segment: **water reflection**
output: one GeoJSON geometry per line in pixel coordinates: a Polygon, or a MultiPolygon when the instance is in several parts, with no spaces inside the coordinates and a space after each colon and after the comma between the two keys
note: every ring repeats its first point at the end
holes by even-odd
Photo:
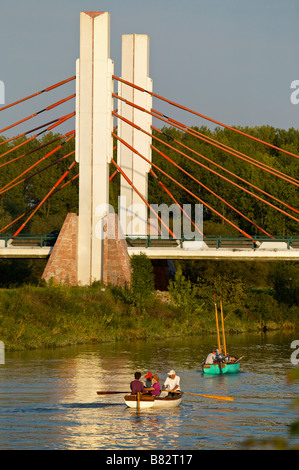
{"type": "Polygon", "coordinates": [[[21,353],[7,353],[5,365],[1,367],[0,434],[0,448],[25,449],[206,449],[228,448],[238,449],[248,437],[265,437],[286,436],[287,427],[294,418],[289,405],[299,389],[286,383],[285,373],[293,367],[290,362],[292,335],[240,335],[227,338],[230,352],[244,356],[239,375],[205,376],[201,373],[201,363],[215,340],[214,336],[198,338],[173,339],[163,342],[109,343],[101,345],[21,353]],[[127,391],[135,370],[158,372],[162,382],[170,368],[174,368],[181,378],[181,383],[185,391],[234,397],[234,402],[225,402],[201,397],[184,395],[182,403],[178,408],[167,410],[151,408],[139,411],[125,407],[123,394],[97,396],[96,390],[112,390],[127,391]]]}

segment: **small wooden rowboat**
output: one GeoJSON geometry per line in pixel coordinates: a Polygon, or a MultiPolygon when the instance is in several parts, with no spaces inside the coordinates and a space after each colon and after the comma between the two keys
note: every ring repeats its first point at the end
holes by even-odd
{"type": "Polygon", "coordinates": [[[157,408],[173,408],[179,406],[182,400],[182,394],[178,394],[172,398],[172,396],[160,397],[155,397],[151,395],[140,395],[139,398],[135,395],[125,395],[124,398],[126,405],[131,408],[139,409],[152,408],[152,407],[157,408]]]}

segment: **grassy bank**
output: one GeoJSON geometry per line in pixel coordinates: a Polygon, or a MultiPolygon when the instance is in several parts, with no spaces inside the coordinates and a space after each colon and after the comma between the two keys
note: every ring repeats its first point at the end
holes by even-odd
{"type": "MultiPolygon", "coordinates": [[[[42,287],[30,286],[0,290],[0,339],[4,342],[6,350],[16,350],[73,345],[86,343],[97,343],[109,341],[145,339],[144,340],[209,333],[215,333],[215,324],[213,304],[203,305],[194,310],[176,306],[164,300],[155,295],[145,308],[139,309],[133,304],[126,291],[115,288],[104,288],[99,285],[87,288],[73,287],[59,285],[42,287]]],[[[262,322],[255,316],[251,316],[245,313],[242,318],[231,311],[226,311],[226,332],[234,332],[257,331],[261,329],[295,329],[299,326],[295,319],[299,316],[294,314],[294,319],[286,318],[282,315],[280,319],[274,321],[270,319],[262,322]]]]}

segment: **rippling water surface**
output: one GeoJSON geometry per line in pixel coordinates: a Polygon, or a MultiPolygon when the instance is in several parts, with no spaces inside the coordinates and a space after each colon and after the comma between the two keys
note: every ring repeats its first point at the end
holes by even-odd
{"type": "MultiPolygon", "coordinates": [[[[149,342],[107,344],[18,353],[6,353],[5,364],[0,366],[0,449],[89,449],[124,450],[179,449],[183,450],[220,449],[242,449],[247,438],[264,439],[287,437],[289,424],[297,418],[290,405],[299,392],[298,386],[287,384],[286,373],[295,367],[291,363],[291,342],[298,338],[294,335],[263,334],[230,336],[226,338],[230,353],[239,356],[244,355],[239,374],[208,377],[201,374],[201,363],[216,339],[212,336],[149,342]],[[135,371],[140,370],[144,375],[148,370],[159,373],[161,385],[170,368],[174,368],[181,379],[182,389],[188,392],[229,396],[234,398],[233,402],[223,401],[186,395],[178,408],[170,410],[147,409],[139,412],[125,407],[123,394],[97,396],[96,390],[112,390],[127,391],[135,371]]],[[[298,440],[294,439],[289,443],[298,445],[298,440]]]]}

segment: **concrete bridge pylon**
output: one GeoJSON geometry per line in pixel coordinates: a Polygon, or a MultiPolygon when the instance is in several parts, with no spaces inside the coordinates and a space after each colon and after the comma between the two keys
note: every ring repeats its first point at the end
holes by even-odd
{"type": "Polygon", "coordinates": [[[102,225],[102,220],[105,213],[98,208],[108,206],[109,202],[109,163],[113,154],[113,140],[112,136],[113,124],[112,108],[113,104],[112,96],[114,64],[110,57],[110,12],[80,12],[80,57],[77,61],[76,144],[76,158],[79,164],[79,204],[77,258],[77,283],[84,285],[89,285],[94,281],[103,280],[103,239],[97,236],[98,224],[102,225]]]}
{"type": "MultiPolygon", "coordinates": [[[[148,176],[150,165],[118,141],[117,152],[117,160],[119,166],[142,196],[141,198],[121,175],[119,207],[119,215],[111,214],[109,203],[109,164],[113,156],[113,87],[114,64],[110,57],[110,12],[80,12],[80,55],[76,63],[76,160],[79,164],[79,215],[69,214],[58,238],[43,277],[64,281],[67,275],[72,280],[70,284],[91,285],[95,280],[107,283],[129,283],[130,265],[125,235],[147,235],[148,208],[144,201],[148,200],[148,176]],[[75,256],[67,247],[76,244],[75,256]],[[115,229],[111,231],[111,224],[115,224],[115,229]],[[112,232],[118,236],[111,236],[112,232]]],[[[142,34],[124,34],[122,38],[122,53],[121,78],[150,92],[152,91],[152,81],[149,75],[149,36],[142,34]]],[[[118,118],[116,131],[119,137],[151,161],[151,137],[118,118]]],[[[119,115],[151,134],[152,118],[150,114],[135,108],[123,101],[118,100],[117,105],[119,115]]],[[[150,93],[143,92],[119,80],[118,85],[118,95],[148,111],[152,109],[152,97],[150,93]]]]}
{"type": "MultiPolygon", "coordinates": [[[[138,34],[127,34],[122,36],[122,49],[121,78],[150,92],[153,90],[153,83],[149,75],[149,49],[150,43],[148,35],[138,34]]],[[[121,175],[119,214],[123,232],[128,235],[138,236],[147,234],[147,218],[148,209],[146,205],[126,180],[121,175]]],[[[148,199],[148,174],[150,170],[150,164],[146,162],[118,140],[117,152],[118,164],[131,181],[134,186],[147,202],[148,199]]],[[[143,155],[147,160],[151,161],[151,137],[119,118],[118,123],[118,136],[143,155]]],[[[118,103],[119,114],[151,135],[152,115],[132,106],[120,99],[118,103]]],[[[118,93],[121,97],[143,109],[150,112],[152,107],[152,96],[120,81],[118,81],[118,93]]]]}

